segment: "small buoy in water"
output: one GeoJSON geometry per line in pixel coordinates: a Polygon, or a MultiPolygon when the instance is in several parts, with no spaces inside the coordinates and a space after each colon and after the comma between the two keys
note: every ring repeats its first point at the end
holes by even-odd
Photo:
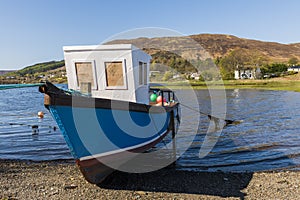
{"type": "Polygon", "coordinates": [[[30,126],[32,127],[32,135],[38,135],[39,132],[38,125],[34,125],[30,126]]]}
{"type": "Polygon", "coordinates": [[[44,118],[44,113],[41,111],[38,112],[38,117],[40,118],[44,118]]]}

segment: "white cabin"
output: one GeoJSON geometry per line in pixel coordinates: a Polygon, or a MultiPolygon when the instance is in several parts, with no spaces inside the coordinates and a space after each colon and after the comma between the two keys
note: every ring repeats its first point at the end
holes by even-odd
{"type": "Polygon", "coordinates": [[[119,44],[115,45],[75,46],[67,46],[63,47],[68,81],[68,88],[86,93],[96,98],[102,98],[120,100],[140,103],[149,104],[149,69],[151,56],[141,50],[130,44],[119,44]]]}

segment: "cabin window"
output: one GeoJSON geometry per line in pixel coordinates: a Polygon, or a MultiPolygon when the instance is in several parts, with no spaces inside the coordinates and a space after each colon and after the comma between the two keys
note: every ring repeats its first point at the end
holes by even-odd
{"type": "Polygon", "coordinates": [[[147,63],[141,62],[139,62],[139,85],[147,85],[147,63]]]}
{"type": "Polygon", "coordinates": [[[139,62],[139,85],[143,85],[144,81],[143,80],[143,62],[139,62]]]}
{"type": "Polygon", "coordinates": [[[126,85],[125,70],[125,66],[124,66],[122,61],[116,61],[112,62],[105,62],[105,68],[106,84],[106,88],[109,89],[126,89],[126,85]]]}
{"type": "Polygon", "coordinates": [[[143,69],[144,81],[144,85],[147,85],[147,77],[148,79],[147,72],[147,63],[143,63],[143,69]]]}
{"type": "Polygon", "coordinates": [[[96,79],[95,80],[94,66],[94,62],[87,62],[83,61],[85,62],[75,62],[75,66],[77,81],[77,86],[79,89],[81,85],[84,84],[88,83],[91,84],[91,88],[93,89],[97,89],[95,81],[96,79]]]}

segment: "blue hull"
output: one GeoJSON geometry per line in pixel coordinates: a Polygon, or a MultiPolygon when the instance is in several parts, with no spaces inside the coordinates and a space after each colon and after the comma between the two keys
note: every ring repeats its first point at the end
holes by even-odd
{"type": "Polygon", "coordinates": [[[139,112],[120,110],[113,110],[98,108],[76,108],[65,106],[48,106],[53,117],[56,121],[69,147],[74,158],[82,160],[95,157],[99,158],[99,157],[121,152],[122,151],[130,151],[147,145],[152,142],[160,139],[168,130],[170,119],[170,113],[155,113],[151,114],[143,112],[139,112]],[[126,124],[123,128],[119,122],[129,115],[130,115],[132,124],[126,124]]]}
{"type": "Polygon", "coordinates": [[[152,106],[143,104],[98,98],[85,97],[71,94],[58,88],[47,82],[45,85],[40,87],[40,92],[45,93],[45,105],[49,110],[56,121],[63,135],[65,140],[81,171],[87,180],[92,183],[99,183],[115,169],[115,165],[121,165],[132,159],[132,153],[138,153],[143,152],[153,147],[165,137],[170,132],[175,136],[175,124],[180,123],[178,110],[180,105],[177,102],[170,106],[152,106]]]}

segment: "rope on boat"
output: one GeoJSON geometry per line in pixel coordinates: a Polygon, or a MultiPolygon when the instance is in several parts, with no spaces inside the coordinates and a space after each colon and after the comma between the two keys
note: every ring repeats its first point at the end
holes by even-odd
{"type": "Polygon", "coordinates": [[[0,85],[0,90],[11,89],[21,88],[30,87],[35,87],[43,85],[45,83],[35,83],[31,84],[10,84],[0,85]]]}
{"type": "MultiPolygon", "coordinates": [[[[36,113],[28,112],[26,113],[19,113],[15,114],[11,113],[0,113],[0,117],[13,117],[22,118],[26,118],[36,116],[38,115],[36,113]]],[[[44,115],[48,115],[48,113],[43,113],[44,115]]]]}
{"type": "Polygon", "coordinates": [[[48,128],[51,130],[56,131],[58,128],[56,126],[44,125],[33,125],[21,123],[12,123],[4,122],[0,122],[0,124],[5,125],[15,126],[14,125],[20,126],[24,126],[31,127],[32,129],[33,134],[38,134],[39,130],[39,127],[43,127],[48,128]]]}
{"type": "Polygon", "coordinates": [[[203,112],[196,110],[193,108],[189,106],[185,105],[181,103],[179,104],[182,105],[182,106],[187,108],[195,112],[199,113],[208,117],[210,121],[211,120],[212,120],[216,123],[214,124],[219,124],[220,120],[226,121],[225,122],[225,123],[224,127],[228,125],[236,125],[241,123],[243,121],[239,120],[231,120],[217,117],[203,112]]]}
{"type": "MultiPolygon", "coordinates": [[[[24,126],[31,127],[32,129],[32,134],[38,134],[39,130],[39,127],[46,127],[54,131],[58,130],[56,126],[40,125],[34,125],[19,123],[10,123],[0,122],[1,125],[8,125],[13,126],[15,125],[20,126],[24,126]]],[[[23,88],[32,87],[36,87],[44,85],[46,83],[35,83],[31,84],[8,84],[0,85],[0,90],[12,89],[23,88]]],[[[20,115],[8,114],[0,114],[0,116],[18,116],[20,115]]],[[[40,116],[38,117],[43,118],[44,113],[38,115],[40,116]]]]}

